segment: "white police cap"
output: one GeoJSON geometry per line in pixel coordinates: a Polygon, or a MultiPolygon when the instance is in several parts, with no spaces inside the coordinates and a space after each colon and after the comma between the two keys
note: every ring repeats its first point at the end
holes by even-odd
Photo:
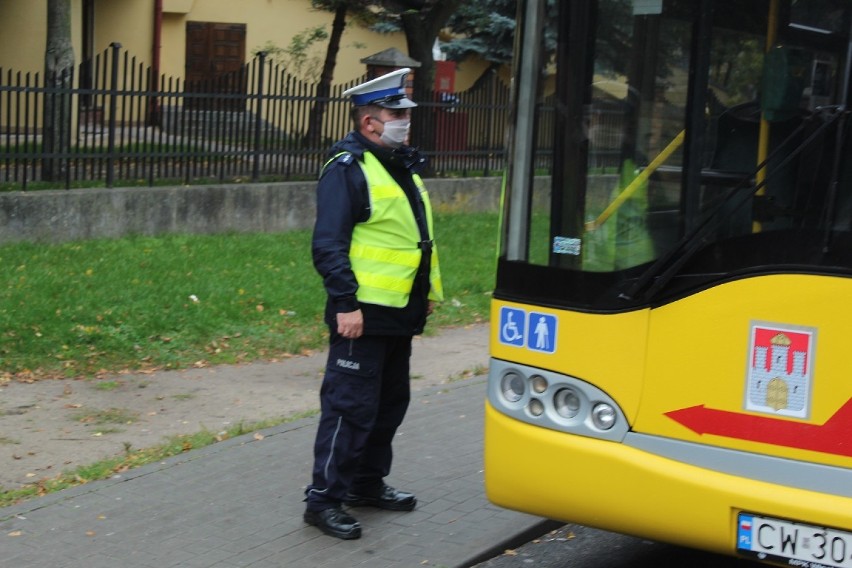
{"type": "Polygon", "coordinates": [[[391,109],[417,107],[416,103],[407,98],[405,88],[405,79],[411,68],[402,68],[356,86],[344,91],[343,95],[351,97],[353,105],[360,106],[373,104],[391,109]]]}

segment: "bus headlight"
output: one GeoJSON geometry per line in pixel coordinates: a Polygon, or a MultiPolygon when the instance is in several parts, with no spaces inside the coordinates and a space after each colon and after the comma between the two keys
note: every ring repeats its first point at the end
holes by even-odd
{"type": "Polygon", "coordinates": [[[547,390],[548,384],[546,379],[540,375],[534,375],[531,379],[532,388],[535,392],[539,394],[543,393],[547,390]]]}
{"type": "Polygon", "coordinates": [[[570,388],[563,388],[555,393],[553,401],[554,407],[558,415],[564,418],[570,419],[575,417],[579,412],[581,404],[580,399],[576,392],[570,388]]]}
{"type": "Polygon", "coordinates": [[[540,416],[544,413],[545,409],[544,404],[538,399],[534,398],[530,400],[528,407],[530,413],[534,416],[540,416]]]}
{"type": "Polygon", "coordinates": [[[517,373],[513,372],[508,372],[503,377],[501,383],[501,391],[505,399],[511,403],[515,403],[521,400],[525,393],[525,381],[523,377],[517,373]]]}
{"type": "Polygon", "coordinates": [[[591,416],[593,424],[598,428],[602,430],[609,430],[615,423],[617,415],[616,411],[610,404],[604,403],[597,403],[592,410],[591,416]]]}

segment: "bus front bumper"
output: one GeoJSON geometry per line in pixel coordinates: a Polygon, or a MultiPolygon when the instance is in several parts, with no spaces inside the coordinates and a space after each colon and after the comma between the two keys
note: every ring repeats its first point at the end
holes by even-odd
{"type": "Polygon", "coordinates": [[[724,554],[735,554],[739,513],[744,512],[852,531],[852,498],[773,483],[723,472],[666,457],[622,443],[569,434],[519,421],[499,412],[486,401],[485,422],[485,481],[487,497],[497,505],[553,519],[724,554]]]}

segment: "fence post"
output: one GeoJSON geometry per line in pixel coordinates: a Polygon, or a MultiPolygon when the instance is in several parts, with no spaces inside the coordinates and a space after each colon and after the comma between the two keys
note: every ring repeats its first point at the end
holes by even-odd
{"type": "Polygon", "coordinates": [[[254,156],[252,174],[252,182],[258,182],[260,171],[261,149],[262,104],[263,100],[264,80],[265,63],[266,53],[261,50],[258,54],[257,60],[259,67],[257,75],[257,85],[255,94],[257,102],[255,108],[254,156]]]}
{"type": "Polygon", "coordinates": [[[111,82],[109,96],[110,96],[109,111],[108,136],[107,161],[106,186],[109,188],[113,187],[115,175],[115,140],[118,87],[118,51],[122,46],[119,42],[114,42],[109,45],[112,49],[111,82]]]}
{"type": "MultiPolygon", "coordinates": [[[[486,130],[487,128],[485,163],[483,175],[487,177],[490,173],[493,148],[494,111],[486,113],[486,130]]],[[[489,92],[489,103],[492,109],[496,107],[497,81],[496,70],[490,71],[489,92]]]]}

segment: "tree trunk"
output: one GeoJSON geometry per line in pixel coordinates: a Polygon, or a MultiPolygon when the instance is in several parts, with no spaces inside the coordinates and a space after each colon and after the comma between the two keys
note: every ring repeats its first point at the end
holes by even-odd
{"type": "Polygon", "coordinates": [[[461,3],[461,0],[438,0],[427,10],[409,10],[401,14],[402,25],[406,38],[409,56],[419,61],[421,65],[414,77],[414,89],[415,93],[431,92],[434,81],[434,60],[432,49],[440,31],[446,24],[450,17],[461,3]]]}
{"type": "Polygon", "coordinates": [[[43,150],[46,157],[43,161],[43,179],[47,181],[58,181],[64,178],[67,166],[67,158],[57,158],[55,154],[67,154],[70,148],[71,110],[71,97],[70,90],[73,80],[74,56],[71,40],[71,0],[48,0],[47,21],[47,37],[45,53],[45,85],[47,89],[44,99],[43,124],[43,150]]]}
{"type": "Polygon", "coordinates": [[[340,2],[336,8],[327,50],[322,72],[316,93],[316,100],[309,114],[308,129],[305,138],[308,148],[318,148],[321,143],[322,127],[324,116],[330,95],[332,81],[341,39],[346,23],[347,6],[346,2],[340,2]]]}
{"type": "MultiPolygon", "coordinates": [[[[401,21],[406,38],[409,57],[419,61],[421,65],[414,74],[413,89],[415,100],[427,103],[433,103],[435,63],[432,49],[440,31],[461,2],[461,0],[437,0],[429,10],[412,10],[401,13],[401,21]]],[[[414,146],[434,148],[434,134],[435,120],[430,116],[424,116],[424,113],[434,113],[434,107],[429,106],[420,111],[416,123],[412,124],[412,142],[414,146]]]]}

